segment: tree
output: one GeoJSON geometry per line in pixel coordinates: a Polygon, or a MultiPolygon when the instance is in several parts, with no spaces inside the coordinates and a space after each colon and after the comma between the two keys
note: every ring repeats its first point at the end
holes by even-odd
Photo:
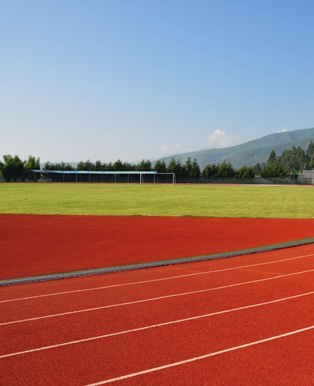
{"type": "Polygon", "coordinates": [[[261,177],[266,178],[270,178],[274,177],[273,169],[271,165],[265,165],[262,169],[260,175],[261,177]]]}
{"type": "MultiPolygon", "coordinates": [[[[70,171],[74,171],[76,169],[73,166],[68,163],[66,163],[62,161],[62,162],[51,165],[53,166],[53,169],[50,170],[70,171]]],[[[78,168],[77,170],[79,170],[78,168]]]]}
{"type": "Polygon", "coordinates": [[[237,170],[236,174],[236,178],[254,178],[255,176],[255,172],[253,167],[248,167],[247,165],[243,165],[239,170],[237,170]]]}
{"type": "Polygon", "coordinates": [[[259,176],[262,169],[261,165],[258,163],[253,167],[255,175],[259,176]]]}
{"type": "Polygon", "coordinates": [[[85,162],[81,161],[77,164],[76,169],[78,171],[84,171],[85,169],[85,162]]]}
{"type": "Polygon", "coordinates": [[[79,171],[95,171],[95,165],[89,160],[85,161],[87,162],[81,161],[77,164],[76,170],[79,171]]]}
{"type": "Polygon", "coordinates": [[[274,164],[267,164],[263,167],[261,171],[260,176],[264,178],[284,178],[287,174],[287,170],[277,161],[276,160],[274,164]]]}
{"type": "Polygon", "coordinates": [[[24,166],[24,169],[27,170],[40,170],[40,158],[36,158],[30,155],[24,166]]]}
{"type": "Polygon", "coordinates": [[[274,177],[277,177],[282,178],[286,177],[287,173],[287,171],[284,167],[280,165],[278,161],[277,161],[272,165],[273,169],[274,177]]]}
{"type": "Polygon", "coordinates": [[[202,172],[202,176],[206,178],[212,177],[211,176],[211,165],[209,164],[207,164],[203,170],[202,172]]]}
{"type": "Polygon", "coordinates": [[[312,140],[311,140],[306,151],[306,155],[307,157],[311,157],[314,153],[314,144],[312,140]]]}
{"type": "Polygon", "coordinates": [[[159,159],[158,162],[157,160],[153,168],[153,170],[154,170],[158,173],[166,173],[167,171],[167,167],[164,160],[160,161],[159,159]]]}
{"type": "Polygon", "coordinates": [[[311,140],[306,151],[306,158],[305,169],[313,168],[314,167],[313,163],[314,149],[314,144],[312,140],[311,140]]]}
{"type": "Polygon", "coordinates": [[[307,160],[305,151],[299,146],[295,149],[295,168],[291,168],[294,169],[296,171],[303,171],[305,165],[307,160]]]}
{"type": "Polygon", "coordinates": [[[272,150],[267,161],[267,164],[273,164],[276,160],[277,157],[275,151],[276,150],[272,150]]]}
{"type": "Polygon", "coordinates": [[[299,146],[298,147],[292,146],[292,149],[287,149],[282,152],[281,156],[277,157],[277,159],[280,165],[285,169],[290,172],[302,171],[306,165],[307,161],[307,158],[305,153],[303,149],[299,146]]]}
{"type": "Polygon", "coordinates": [[[287,170],[289,170],[291,169],[290,162],[293,155],[293,150],[291,149],[287,149],[282,152],[281,156],[278,157],[278,162],[283,166],[287,168],[287,170]]]}
{"type": "Polygon", "coordinates": [[[149,160],[143,160],[137,165],[136,169],[139,171],[151,171],[152,169],[151,161],[149,160]]]}
{"type": "Polygon", "coordinates": [[[193,178],[198,179],[200,177],[201,173],[200,168],[197,162],[197,161],[196,157],[193,161],[192,165],[191,172],[190,176],[193,178]]]}
{"type": "Polygon", "coordinates": [[[135,171],[136,169],[136,165],[132,165],[131,163],[125,162],[124,164],[123,162],[123,167],[125,171],[135,171]]]}
{"type": "Polygon", "coordinates": [[[43,169],[44,170],[55,170],[52,168],[55,166],[48,161],[44,164],[43,169]]]}
{"type": "Polygon", "coordinates": [[[182,166],[180,161],[178,159],[177,161],[173,158],[172,158],[167,168],[167,172],[170,173],[175,173],[176,177],[181,177],[182,175],[182,166]]]}
{"type": "Polygon", "coordinates": [[[219,169],[219,165],[213,164],[207,164],[204,169],[202,173],[203,177],[208,178],[212,178],[216,177],[219,169]]]}
{"type": "Polygon", "coordinates": [[[191,159],[192,158],[188,157],[185,162],[186,163],[182,166],[182,170],[181,172],[182,176],[190,178],[192,177],[192,164],[191,159]]]}
{"type": "Polygon", "coordinates": [[[101,171],[103,170],[103,166],[101,161],[99,160],[98,159],[95,163],[95,171],[101,171]]]}
{"type": "Polygon", "coordinates": [[[114,167],[112,163],[110,161],[107,165],[107,167],[106,171],[114,171],[114,167]]]}
{"type": "Polygon", "coordinates": [[[216,175],[218,177],[234,177],[236,173],[231,163],[224,160],[219,166],[218,171],[216,175]]]}
{"type": "Polygon", "coordinates": [[[123,168],[123,164],[121,160],[119,158],[115,163],[114,161],[113,167],[114,171],[124,171],[123,168]]]}
{"type": "Polygon", "coordinates": [[[25,161],[22,161],[16,154],[13,158],[11,155],[5,155],[3,156],[4,162],[0,162],[0,170],[3,177],[6,182],[8,182],[22,180],[22,176],[24,168],[25,161]]]}

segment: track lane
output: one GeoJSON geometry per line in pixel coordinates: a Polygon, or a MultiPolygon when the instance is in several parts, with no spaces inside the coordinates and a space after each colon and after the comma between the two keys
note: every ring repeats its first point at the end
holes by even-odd
{"type": "Polygon", "coordinates": [[[110,337],[104,340],[82,343],[75,347],[69,348],[58,348],[39,353],[31,353],[23,356],[22,361],[17,358],[5,358],[1,360],[8,370],[14,370],[14,374],[22,376],[28,371],[37,378],[50,373],[58,374],[58,384],[62,384],[62,379],[67,379],[69,383],[74,382],[70,375],[77,376],[76,369],[86,376],[79,379],[83,382],[94,382],[96,377],[91,370],[95,369],[95,364],[98,363],[97,372],[104,377],[99,379],[108,379],[139,371],[185,360],[243,345],[311,326],[314,320],[313,315],[308,312],[314,299],[305,298],[299,299],[290,299],[287,304],[283,302],[256,308],[254,312],[246,309],[213,316],[206,321],[198,320],[183,322],[180,326],[170,325],[120,336],[110,337]]]}
{"type": "MultiPolygon", "coordinates": [[[[155,297],[148,297],[130,301],[117,303],[103,304],[96,307],[91,307],[89,302],[80,305],[85,307],[72,310],[58,311],[57,313],[34,316],[29,316],[23,319],[14,319],[0,322],[0,326],[17,324],[22,323],[45,320],[46,319],[64,317],[70,315],[75,315],[75,317],[81,314],[92,312],[99,312],[103,310],[109,310],[121,307],[133,307],[139,305],[147,306],[147,304],[151,305],[151,302],[155,302],[168,301],[170,298],[176,302],[182,301],[187,302],[186,297],[190,297],[195,296],[208,298],[211,294],[211,292],[218,291],[229,290],[236,291],[238,287],[247,286],[259,285],[267,287],[270,281],[270,285],[281,286],[285,279],[289,281],[291,277],[295,277],[295,282],[300,282],[300,285],[309,283],[309,280],[304,280],[304,277],[311,277],[308,275],[313,275],[314,269],[306,271],[298,271],[287,274],[283,274],[278,276],[271,276],[253,280],[236,282],[231,284],[225,284],[215,287],[208,286],[204,288],[191,290],[186,292],[176,292],[155,297]]],[[[245,292],[245,289],[240,288],[240,291],[245,292]]],[[[69,299],[70,303],[73,299],[69,299]]],[[[12,307],[12,303],[8,305],[12,307]]],[[[9,313],[6,317],[10,316],[9,313]]],[[[303,288],[307,288],[304,285],[303,288]]]]}
{"type": "MultiPolygon", "coordinates": [[[[107,355],[114,354],[116,362],[125,370],[123,363],[129,363],[130,369],[134,366],[133,359],[140,353],[140,360],[145,364],[145,350],[150,351],[144,343],[150,344],[150,350],[154,351],[154,355],[150,354],[152,366],[156,365],[156,356],[159,358],[166,353],[165,360],[176,360],[177,353],[170,353],[172,349],[177,349],[176,341],[180,341],[181,354],[188,349],[189,354],[194,346],[200,348],[201,337],[208,339],[208,331],[219,332],[216,338],[221,341],[220,327],[224,326],[223,331],[227,330],[226,325],[237,326],[235,332],[239,340],[244,339],[252,324],[261,332],[276,332],[275,328],[283,329],[311,321],[314,315],[303,313],[311,309],[313,299],[309,302],[305,297],[301,300],[289,300],[290,307],[280,305],[280,310],[272,305],[267,306],[267,315],[272,317],[260,328],[261,323],[265,318],[265,312],[257,312],[242,309],[241,318],[219,319],[222,315],[210,317],[216,320],[204,324],[199,320],[183,322],[184,328],[171,326],[165,326],[123,335],[123,336],[103,339],[106,343],[100,341],[87,342],[75,345],[70,348],[61,347],[43,352],[24,355],[22,360],[6,358],[0,361],[0,365],[7,363],[10,369],[15,372],[15,377],[10,384],[20,384],[21,380],[29,380],[30,384],[35,380],[34,376],[43,376],[42,381],[37,379],[37,384],[49,384],[48,380],[53,384],[61,384],[61,377],[69,373],[68,384],[77,384],[79,378],[82,385],[87,373],[95,379],[85,381],[94,383],[97,375],[99,380],[105,379],[103,375],[105,373],[106,377],[113,366],[106,367],[111,363],[107,355]],[[77,366],[70,364],[68,368],[64,365],[71,360],[71,354],[76,362],[77,366]],[[242,325],[248,326],[247,332],[241,333],[242,325]],[[32,361],[38,364],[39,373],[33,366],[32,361]],[[90,359],[98,361],[98,367],[91,363],[90,359]],[[134,341],[134,335],[138,336],[140,341],[134,341]],[[29,378],[29,371],[35,371],[34,374],[29,378]],[[169,335],[174,342],[167,342],[169,335]],[[43,367],[43,363],[47,363],[47,371],[43,367]],[[249,316],[245,317],[244,312],[248,312],[249,316]],[[160,337],[158,331],[163,331],[160,337]],[[49,370],[53,373],[49,377],[49,370]],[[246,324],[240,323],[242,319],[246,324]],[[192,332],[193,336],[187,337],[192,332]],[[131,352],[131,357],[126,356],[131,352]]],[[[162,321],[168,318],[194,314],[198,312],[204,312],[204,308],[211,310],[222,310],[231,305],[242,304],[246,301],[252,302],[267,298],[272,299],[274,295],[298,293],[307,289],[313,291],[313,279],[312,272],[258,283],[227,288],[218,291],[209,295],[205,292],[185,297],[167,298],[167,300],[159,300],[153,305],[142,304],[111,308],[108,314],[108,310],[95,313],[83,318],[75,316],[50,323],[42,322],[28,330],[27,323],[15,330],[6,330],[5,337],[2,341],[10,341],[10,337],[17,336],[16,347],[24,343],[34,345],[40,341],[59,339],[74,337],[90,336],[91,328],[93,333],[104,332],[103,328],[115,331],[126,326],[135,326],[153,321],[162,321]]],[[[289,271],[298,269],[302,266],[312,267],[313,257],[304,258],[284,263],[284,267],[274,264],[270,273],[269,266],[244,268],[227,271],[221,276],[215,273],[215,280],[236,280],[247,275],[270,277],[280,268],[280,272],[284,270],[289,271]]],[[[151,290],[155,291],[156,281],[153,286],[145,284],[135,285],[141,287],[141,291],[135,291],[138,296],[151,290]]],[[[181,272],[195,270],[194,264],[189,264],[181,268],[181,272]]],[[[208,269],[204,264],[196,263],[199,271],[208,269]]],[[[169,289],[162,281],[157,285],[162,287],[162,293],[169,289]]],[[[234,265],[235,261],[231,259],[223,261],[228,263],[227,269],[234,265]]],[[[194,283],[197,288],[200,284],[198,276],[194,276],[194,283]]],[[[182,288],[182,280],[174,279],[178,287],[182,288]]],[[[225,340],[227,343],[229,335],[224,331],[225,340]]],[[[144,275],[146,280],[145,270],[137,272],[144,275]]],[[[77,285],[84,278],[75,280],[77,285]]],[[[68,301],[73,302],[72,293],[68,301]]],[[[255,336],[255,329],[249,331],[255,336]]],[[[165,274],[166,268],[159,271],[165,274]]],[[[271,253],[276,259],[279,255],[271,253]]],[[[192,283],[185,284],[183,279],[184,285],[192,286],[192,283]]],[[[76,297],[81,298],[81,294],[77,293],[76,297]]],[[[227,313],[234,314],[240,311],[227,313]]]]}
{"type": "MultiPolygon", "coordinates": [[[[161,369],[157,371],[150,369],[144,374],[130,374],[125,379],[109,382],[110,385],[130,386],[144,385],[148,386],[172,384],[177,385],[213,385],[217,386],[234,385],[253,385],[257,386],[294,385],[312,386],[314,382],[314,376],[312,360],[313,330],[308,330],[297,334],[242,348],[238,348],[212,356],[161,369]]],[[[106,383],[100,381],[89,385],[97,386],[106,383]]]]}
{"type": "MultiPolygon", "coordinates": [[[[76,319],[82,317],[87,319],[94,318],[99,311],[103,315],[107,315],[109,310],[114,317],[121,311],[114,308],[124,307],[126,311],[134,306],[138,313],[143,308],[150,307],[151,309],[158,308],[160,302],[165,301],[173,307],[177,304],[183,309],[185,304],[189,304],[189,310],[195,309],[195,304],[207,304],[210,299],[211,307],[216,304],[215,300],[219,298],[217,293],[210,293],[213,291],[224,291],[225,295],[230,299],[234,299],[235,305],[238,302],[237,295],[240,291],[242,298],[250,298],[252,290],[256,294],[262,293],[261,287],[269,288],[274,287],[274,293],[279,296],[279,288],[284,289],[280,296],[289,296],[294,294],[286,290],[291,288],[287,283],[291,280],[291,276],[284,276],[274,277],[268,275],[268,278],[256,279],[261,281],[250,280],[249,282],[238,281],[236,277],[231,279],[237,283],[214,287],[211,283],[207,283],[199,289],[194,288],[194,291],[184,292],[181,284],[175,281],[173,284],[174,287],[171,293],[164,292],[162,296],[155,298],[149,297],[146,286],[141,285],[140,293],[135,294],[140,296],[139,300],[132,300],[131,302],[113,303],[106,304],[107,293],[102,300],[103,302],[95,309],[90,307],[90,299],[81,299],[79,293],[75,293],[76,299],[71,292],[71,297],[66,300],[69,302],[64,304],[68,306],[64,309],[59,309],[57,314],[48,314],[44,304],[36,302],[31,307],[40,312],[40,316],[26,315],[30,317],[23,319],[14,319],[12,315],[16,308],[15,303],[6,303],[2,313],[5,320],[1,323],[13,323],[11,328],[20,329],[19,323],[24,323],[23,329],[27,329],[31,323],[38,323],[44,325],[63,323],[68,320],[76,319]],[[80,307],[73,311],[69,310],[69,305],[78,301],[80,307]],[[42,309],[46,311],[42,316],[42,309]],[[142,292],[147,296],[143,298],[142,292]]],[[[311,290],[311,280],[304,280],[304,277],[310,278],[311,272],[297,271],[293,276],[294,283],[298,283],[299,288],[304,292],[311,290]]],[[[253,297],[255,302],[264,301],[265,297],[261,299],[253,297]]],[[[240,273],[240,269],[232,272],[234,276],[240,273]]],[[[219,300],[218,305],[220,306],[224,304],[224,300],[219,300]]],[[[201,312],[196,309],[195,313],[201,312]]],[[[61,305],[57,302],[55,306],[61,305]]],[[[110,319],[107,322],[109,325],[110,319]]]]}
{"type": "Polygon", "coordinates": [[[163,304],[163,312],[160,311],[160,306],[150,308],[149,313],[144,309],[136,309],[126,310],[127,317],[119,322],[115,322],[121,318],[121,311],[109,315],[105,313],[99,313],[78,318],[74,316],[63,319],[34,321],[30,323],[23,324],[23,333],[21,333],[21,325],[9,325],[5,326],[5,334],[15,337],[8,342],[7,345],[3,343],[0,353],[0,358],[7,356],[14,356],[26,354],[32,350],[36,351],[49,350],[61,346],[65,346],[79,343],[90,340],[94,340],[105,339],[110,336],[115,336],[162,327],[166,325],[176,324],[180,329],[180,323],[198,320],[204,320],[211,317],[247,309],[251,309],[254,313],[255,308],[292,300],[302,298],[313,298],[314,292],[300,293],[296,295],[292,295],[267,299],[251,299],[249,304],[247,300],[235,302],[231,300],[227,294],[229,301],[225,304],[220,300],[214,305],[212,301],[206,304],[207,299],[203,300],[202,306],[194,307],[193,302],[186,302],[184,310],[178,303],[172,304],[163,304]],[[39,330],[39,335],[33,332],[39,330]],[[227,308],[230,307],[230,302],[232,302],[232,308],[227,308]],[[89,328],[92,324],[94,329],[89,328]],[[37,345],[40,340],[41,346],[37,345]],[[17,351],[13,352],[15,346],[17,351]],[[165,308],[168,312],[164,312],[165,308]]]}
{"type": "MultiPolygon", "coordinates": [[[[65,291],[79,290],[83,288],[90,289],[97,287],[108,286],[113,285],[125,285],[135,282],[143,281],[143,270],[128,271],[125,275],[118,272],[105,275],[81,277],[80,280],[71,279],[42,282],[0,287],[0,300],[11,299],[23,297],[39,295],[65,291]]],[[[208,266],[202,262],[194,262],[192,263],[152,268],[145,269],[145,276],[144,280],[164,279],[181,274],[200,274],[204,271],[208,271],[208,266]]],[[[211,260],[210,262],[211,270],[220,269],[231,269],[240,265],[250,264],[269,263],[269,252],[240,256],[235,258],[211,260]]],[[[285,260],[290,258],[294,259],[295,255],[295,247],[276,251],[276,260],[285,260]]],[[[313,245],[304,245],[297,248],[299,256],[313,255],[313,245]]]]}
{"type": "Polygon", "coordinates": [[[211,254],[274,244],[311,237],[314,224],[314,219],[221,218],[133,216],[84,216],[28,215],[0,214],[0,225],[2,232],[0,247],[2,254],[0,262],[0,279],[9,279],[42,274],[64,272],[137,263],[211,254]],[[143,235],[139,249],[138,235],[143,235]],[[251,232],[247,238],[247,229],[251,232]]]}
{"type": "MultiPolygon", "coordinates": [[[[239,261],[237,266],[220,269],[212,268],[211,262],[203,263],[207,269],[206,273],[197,275],[197,282],[194,276],[176,276],[164,281],[152,281],[146,280],[135,282],[135,285],[127,284],[124,286],[113,287],[104,285],[95,293],[92,291],[86,291],[70,293],[62,293],[58,296],[54,296],[50,298],[44,297],[40,297],[32,299],[25,299],[22,307],[18,307],[11,302],[0,302],[2,312],[0,316],[0,323],[6,322],[12,320],[40,317],[42,309],[45,309],[46,315],[68,312],[74,312],[86,308],[97,308],[112,304],[132,302],[141,299],[160,297],[175,294],[179,292],[201,291],[204,289],[230,285],[253,280],[257,280],[287,274],[294,272],[294,266],[297,265],[299,270],[314,267],[314,259],[312,255],[298,255],[297,259],[288,260],[275,262],[271,261],[244,265],[239,261]],[[89,306],[85,307],[88,302],[89,306]]],[[[146,270],[140,272],[146,276],[146,270]]],[[[104,282],[106,280],[108,275],[104,275],[104,282]]]]}

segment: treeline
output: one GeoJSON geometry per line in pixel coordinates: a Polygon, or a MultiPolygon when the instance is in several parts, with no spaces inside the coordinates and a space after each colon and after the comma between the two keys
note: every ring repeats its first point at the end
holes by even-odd
{"type": "Polygon", "coordinates": [[[150,160],[143,160],[137,164],[126,163],[119,160],[114,163],[110,163],[108,164],[97,161],[94,163],[89,160],[85,162],[82,161],[77,164],[76,168],[69,164],[62,163],[52,164],[48,162],[43,166],[43,170],[63,170],[92,171],[155,171],[159,173],[175,173],[177,179],[199,179],[201,176],[209,178],[231,177],[246,178],[253,178],[255,174],[253,167],[242,166],[239,170],[235,170],[230,163],[225,161],[220,164],[208,164],[202,172],[196,158],[192,161],[190,157],[183,163],[173,158],[168,165],[163,161],[157,160],[153,166],[150,160]]]}
{"type": "Polygon", "coordinates": [[[243,165],[239,170],[235,170],[230,162],[224,161],[220,164],[207,164],[202,172],[195,158],[192,163],[190,156],[185,162],[186,163],[182,163],[178,160],[176,161],[173,157],[167,167],[164,161],[157,161],[154,166],[154,170],[158,172],[166,172],[175,173],[177,179],[185,179],[183,178],[197,179],[201,176],[207,178],[223,178],[227,177],[246,178],[254,178],[255,175],[254,168],[243,165]]]}
{"type": "MultiPolygon", "coordinates": [[[[306,169],[314,169],[314,144],[311,140],[306,151],[299,147],[292,146],[291,150],[286,150],[278,157],[273,149],[268,158],[267,162],[261,165],[258,163],[254,166],[249,166],[243,165],[240,169],[235,170],[230,162],[225,161],[217,164],[207,164],[202,171],[196,159],[192,161],[189,156],[184,163],[173,158],[168,165],[163,161],[157,160],[153,166],[150,160],[143,160],[137,164],[133,164],[119,160],[113,163],[104,163],[97,161],[94,163],[89,160],[78,162],[76,168],[70,164],[62,162],[53,164],[48,161],[43,166],[42,171],[56,170],[65,171],[153,171],[160,173],[175,173],[177,180],[184,179],[197,179],[201,177],[208,178],[220,178],[233,177],[241,179],[246,178],[252,178],[259,176],[266,178],[283,178],[289,173],[297,173],[306,169]]],[[[29,155],[28,160],[23,161],[17,156],[5,155],[3,158],[4,162],[0,162],[0,172],[5,181],[18,181],[22,180],[22,172],[28,170],[40,170],[40,159],[29,155]]]]}
{"type": "Polygon", "coordinates": [[[0,172],[3,178],[6,182],[15,181],[22,181],[22,174],[24,170],[28,170],[33,169],[40,170],[40,158],[36,158],[30,155],[28,159],[23,161],[17,156],[5,155],[3,157],[4,162],[0,162],[0,172]]]}
{"type": "Polygon", "coordinates": [[[71,164],[62,162],[53,164],[48,161],[43,166],[43,170],[48,170],[46,171],[52,170],[75,171],[153,171],[151,161],[147,160],[143,160],[137,164],[133,164],[126,162],[122,162],[120,159],[113,163],[102,163],[101,161],[97,161],[94,163],[89,160],[79,162],[75,168],[71,164]]]}
{"type": "MultiPolygon", "coordinates": [[[[54,170],[67,171],[146,171],[155,171],[159,173],[175,173],[177,180],[184,179],[191,179],[196,180],[201,177],[210,178],[222,178],[226,177],[247,178],[254,178],[256,173],[254,168],[244,165],[238,170],[234,169],[230,162],[224,161],[220,164],[209,164],[201,171],[200,167],[196,159],[192,161],[189,156],[184,163],[173,158],[168,165],[163,161],[157,160],[153,166],[150,160],[143,160],[137,164],[126,163],[119,160],[113,163],[104,163],[97,161],[94,163],[89,160],[79,162],[76,167],[68,163],[61,162],[55,163],[46,162],[41,169],[44,171],[54,170]]],[[[40,159],[29,155],[28,161],[23,161],[17,156],[6,155],[4,157],[4,163],[0,162],[0,171],[5,181],[21,181],[23,171],[30,170],[40,170],[40,159]]]]}
{"type": "Polygon", "coordinates": [[[148,171],[155,171],[159,173],[175,173],[177,177],[198,178],[201,176],[201,171],[196,159],[192,162],[190,156],[183,165],[180,161],[175,161],[174,157],[168,165],[163,161],[157,160],[153,166],[150,160],[143,160],[137,164],[133,164],[119,160],[113,163],[102,163],[101,161],[97,161],[94,163],[89,160],[85,162],[82,161],[77,164],[76,168],[69,164],[61,163],[52,164],[48,162],[43,166],[43,170],[56,170],[99,171],[148,171]]]}
{"type": "Polygon", "coordinates": [[[296,147],[294,146],[290,149],[284,150],[280,156],[277,156],[275,151],[272,150],[266,163],[261,166],[258,164],[254,167],[256,174],[266,178],[277,177],[285,177],[289,173],[296,174],[305,170],[314,169],[314,144],[311,140],[305,152],[300,146],[296,147]]]}

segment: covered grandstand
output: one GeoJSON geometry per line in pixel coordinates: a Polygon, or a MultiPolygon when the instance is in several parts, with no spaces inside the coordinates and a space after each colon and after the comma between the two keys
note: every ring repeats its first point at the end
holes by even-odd
{"type": "Polygon", "coordinates": [[[176,181],[174,173],[158,173],[155,171],[71,171],[49,170],[29,170],[23,172],[23,182],[63,182],[86,183],[164,183],[175,183],[176,181]]]}

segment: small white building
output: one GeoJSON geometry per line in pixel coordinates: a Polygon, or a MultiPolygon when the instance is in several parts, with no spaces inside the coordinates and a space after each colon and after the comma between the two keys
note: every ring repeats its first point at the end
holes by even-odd
{"type": "Polygon", "coordinates": [[[303,172],[298,175],[298,180],[301,181],[306,184],[314,184],[314,170],[304,170],[303,172]]]}

